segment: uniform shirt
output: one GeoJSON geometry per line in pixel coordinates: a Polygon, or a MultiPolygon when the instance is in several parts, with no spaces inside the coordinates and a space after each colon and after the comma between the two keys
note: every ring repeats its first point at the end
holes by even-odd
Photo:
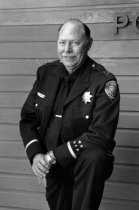
{"type": "Polygon", "coordinates": [[[86,65],[87,59],[86,59],[80,68],[79,68],[71,74],[70,75],[64,66],[61,76],[61,79],[57,93],[57,94],[54,105],[50,122],[48,132],[46,133],[45,140],[49,146],[47,149],[50,150],[59,145],[63,143],[68,140],[70,140],[67,135],[63,136],[62,125],[63,106],[66,99],[70,91],[75,80],[83,69],[84,69],[84,65],[86,65]],[[57,138],[58,136],[58,140],[57,138]]]}
{"type": "Polygon", "coordinates": [[[40,153],[45,153],[49,150],[52,149],[59,163],[63,166],[65,166],[73,160],[73,154],[71,148],[72,148],[76,156],[86,149],[90,149],[95,146],[100,147],[106,151],[113,151],[114,137],[117,126],[119,111],[119,104],[120,98],[118,85],[115,77],[102,66],[91,59],[88,56],[85,62],[80,69],[75,71],[75,74],[78,73],[76,79],[71,85],[71,88],[68,97],[61,97],[64,99],[62,103],[59,95],[60,95],[62,87],[65,83],[61,76],[64,66],[59,60],[41,66],[38,70],[36,80],[23,106],[21,111],[20,130],[24,145],[29,159],[31,163],[35,154],[40,153]],[[59,125],[59,129],[55,129],[55,125],[53,123],[56,119],[59,120],[59,118],[53,117],[59,109],[59,106],[61,111],[61,107],[64,102],[64,109],[62,121],[63,125],[62,130],[64,133],[64,140],[65,142],[57,146],[59,135],[54,135],[59,133],[61,127],[60,123],[56,123],[57,127],[59,125]],[[51,129],[51,135],[49,134],[51,129]]]}

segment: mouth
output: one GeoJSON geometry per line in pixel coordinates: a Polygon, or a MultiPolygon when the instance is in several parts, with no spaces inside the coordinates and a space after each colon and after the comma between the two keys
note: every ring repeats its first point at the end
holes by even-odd
{"type": "Polygon", "coordinates": [[[74,59],[76,57],[72,55],[62,55],[63,58],[68,59],[74,59]]]}

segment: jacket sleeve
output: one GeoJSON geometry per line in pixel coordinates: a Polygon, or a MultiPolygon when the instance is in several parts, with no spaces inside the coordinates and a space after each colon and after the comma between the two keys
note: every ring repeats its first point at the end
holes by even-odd
{"type": "Polygon", "coordinates": [[[32,89],[29,94],[21,110],[21,119],[19,124],[20,130],[20,132],[26,152],[31,164],[32,164],[33,157],[38,153],[42,153],[41,145],[40,145],[39,141],[38,134],[37,130],[38,124],[37,118],[35,110],[35,100],[37,91],[37,87],[39,79],[39,68],[37,72],[37,77],[32,89]]]}
{"type": "Polygon", "coordinates": [[[112,152],[113,149],[115,144],[114,143],[114,138],[117,126],[119,114],[119,105],[120,97],[119,88],[117,83],[115,79],[114,80],[106,81],[101,84],[97,92],[96,97],[96,104],[92,111],[92,115],[91,119],[90,124],[86,132],[85,132],[80,136],[76,139],[71,140],[68,144],[64,144],[54,149],[54,152],[56,157],[61,164],[61,165],[65,166],[71,161],[78,157],[83,150],[89,149],[95,147],[100,147],[106,151],[107,152],[112,152]],[[116,89],[112,89],[112,94],[111,94],[109,85],[113,82],[115,86],[116,87],[111,87],[116,89]],[[67,149],[68,152],[64,153],[67,149]],[[68,153],[69,151],[70,155],[68,153]]]}

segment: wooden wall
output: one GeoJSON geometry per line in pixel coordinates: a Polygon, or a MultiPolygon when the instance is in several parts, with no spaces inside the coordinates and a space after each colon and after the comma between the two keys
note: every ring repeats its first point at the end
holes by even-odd
{"type": "Polygon", "coordinates": [[[57,58],[56,49],[57,29],[60,23],[70,17],[78,17],[90,26],[94,39],[94,43],[89,55],[104,65],[105,67],[116,75],[119,82],[121,93],[121,105],[120,118],[116,137],[117,145],[115,151],[116,158],[114,171],[112,177],[107,181],[103,198],[100,210],[135,210],[139,209],[139,34],[135,33],[132,28],[132,24],[120,30],[118,35],[114,35],[113,26],[115,12],[128,12],[131,16],[130,21],[132,21],[132,15],[139,11],[139,0],[79,0],[38,0],[0,0],[0,210],[49,210],[45,201],[44,188],[38,184],[37,179],[33,174],[26,156],[18,129],[19,115],[21,107],[28,93],[32,86],[38,66],[46,62],[57,58]]]}

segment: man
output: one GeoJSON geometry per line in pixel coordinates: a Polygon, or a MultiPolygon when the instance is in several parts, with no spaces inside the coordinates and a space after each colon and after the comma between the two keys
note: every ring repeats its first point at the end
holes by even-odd
{"type": "Polygon", "coordinates": [[[120,99],[118,85],[115,77],[101,65],[89,58],[87,54],[92,44],[92,39],[90,36],[90,31],[88,27],[78,19],[68,19],[59,29],[57,48],[59,60],[47,64],[40,67],[37,72],[37,78],[31,91],[22,109],[21,114],[20,129],[26,151],[34,172],[39,177],[46,177],[47,182],[46,193],[46,198],[49,204],[50,210],[98,210],[103,192],[105,180],[110,176],[112,171],[114,158],[112,152],[115,144],[114,137],[117,126],[119,111],[119,101],[120,99]]]}

